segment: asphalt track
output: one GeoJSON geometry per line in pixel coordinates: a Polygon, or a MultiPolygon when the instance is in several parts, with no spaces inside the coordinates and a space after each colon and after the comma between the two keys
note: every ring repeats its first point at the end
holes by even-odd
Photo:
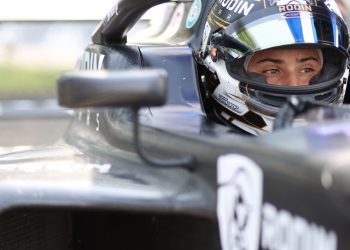
{"type": "Polygon", "coordinates": [[[25,146],[34,146],[49,145],[54,143],[62,136],[64,132],[67,128],[69,124],[69,119],[61,118],[52,118],[46,119],[42,118],[36,119],[19,119],[5,119],[0,120],[0,147],[25,146]]]}
{"type": "Polygon", "coordinates": [[[51,100],[39,103],[31,101],[24,101],[0,102],[0,152],[7,150],[5,147],[11,147],[18,146],[22,147],[51,145],[57,141],[63,134],[70,124],[72,111],[66,110],[61,108],[57,105],[55,100],[51,100]]]}

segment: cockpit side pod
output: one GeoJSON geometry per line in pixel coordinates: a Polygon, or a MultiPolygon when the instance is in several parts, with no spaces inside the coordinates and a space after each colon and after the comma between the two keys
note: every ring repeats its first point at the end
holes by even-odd
{"type": "Polygon", "coordinates": [[[142,66],[144,69],[155,68],[165,69],[168,75],[168,96],[167,105],[178,105],[199,104],[198,87],[198,77],[195,59],[194,60],[192,48],[185,46],[140,46],[140,50],[142,58],[142,66]]]}

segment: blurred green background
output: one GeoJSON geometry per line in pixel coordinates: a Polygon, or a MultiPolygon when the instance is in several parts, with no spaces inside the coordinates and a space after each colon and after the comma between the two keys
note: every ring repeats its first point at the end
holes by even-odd
{"type": "Polygon", "coordinates": [[[57,77],[60,72],[67,69],[39,68],[32,68],[26,67],[22,65],[8,64],[0,64],[0,74],[1,78],[0,89],[0,96],[1,100],[20,99],[46,99],[55,98],[56,94],[56,87],[55,82],[57,77]]]}
{"type": "Polygon", "coordinates": [[[92,33],[101,20],[117,1],[113,0],[59,0],[13,0],[3,2],[0,9],[0,101],[23,99],[54,99],[56,95],[56,80],[62,71],[73,70],[79,57],[86,45],[90,43],[92,33]]]}
{"type": "Polygon", "coordinates": [[[92,32],[99,22],[98,20],[41,20],[39,21],[27,20],[16,21],[18,20],[0,21],[0,101],[32,99],[36,100],[56,98],[56,80],[63,71],[74,70],[76,64],[85,47],[90,43],[92,32]]]}

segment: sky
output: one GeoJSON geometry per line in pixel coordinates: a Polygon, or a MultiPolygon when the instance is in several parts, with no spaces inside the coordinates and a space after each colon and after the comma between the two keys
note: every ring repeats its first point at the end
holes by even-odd
{"type": "Polygon", "coordinates": [[[63,19],[76,20],[95,19],[99,20],[103,18],[118,0],[0,0],[0,20],[50,20],[63,19]]]}

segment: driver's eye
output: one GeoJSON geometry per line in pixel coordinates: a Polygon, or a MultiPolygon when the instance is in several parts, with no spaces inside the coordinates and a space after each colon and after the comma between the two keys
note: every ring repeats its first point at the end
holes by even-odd
{"type": "Polygon", "coordinates": [[[277,69],[267,69],[269,70],[264,70],[262,73],[265,75],[274,75],[279,73],[279,70],[277,69]]]}
{"type": "Polygon", "coordinates": [[[300,71],[303,73],[311,73],[315,71],[314,69],[310,68],[305,68],[300,71]]]}

